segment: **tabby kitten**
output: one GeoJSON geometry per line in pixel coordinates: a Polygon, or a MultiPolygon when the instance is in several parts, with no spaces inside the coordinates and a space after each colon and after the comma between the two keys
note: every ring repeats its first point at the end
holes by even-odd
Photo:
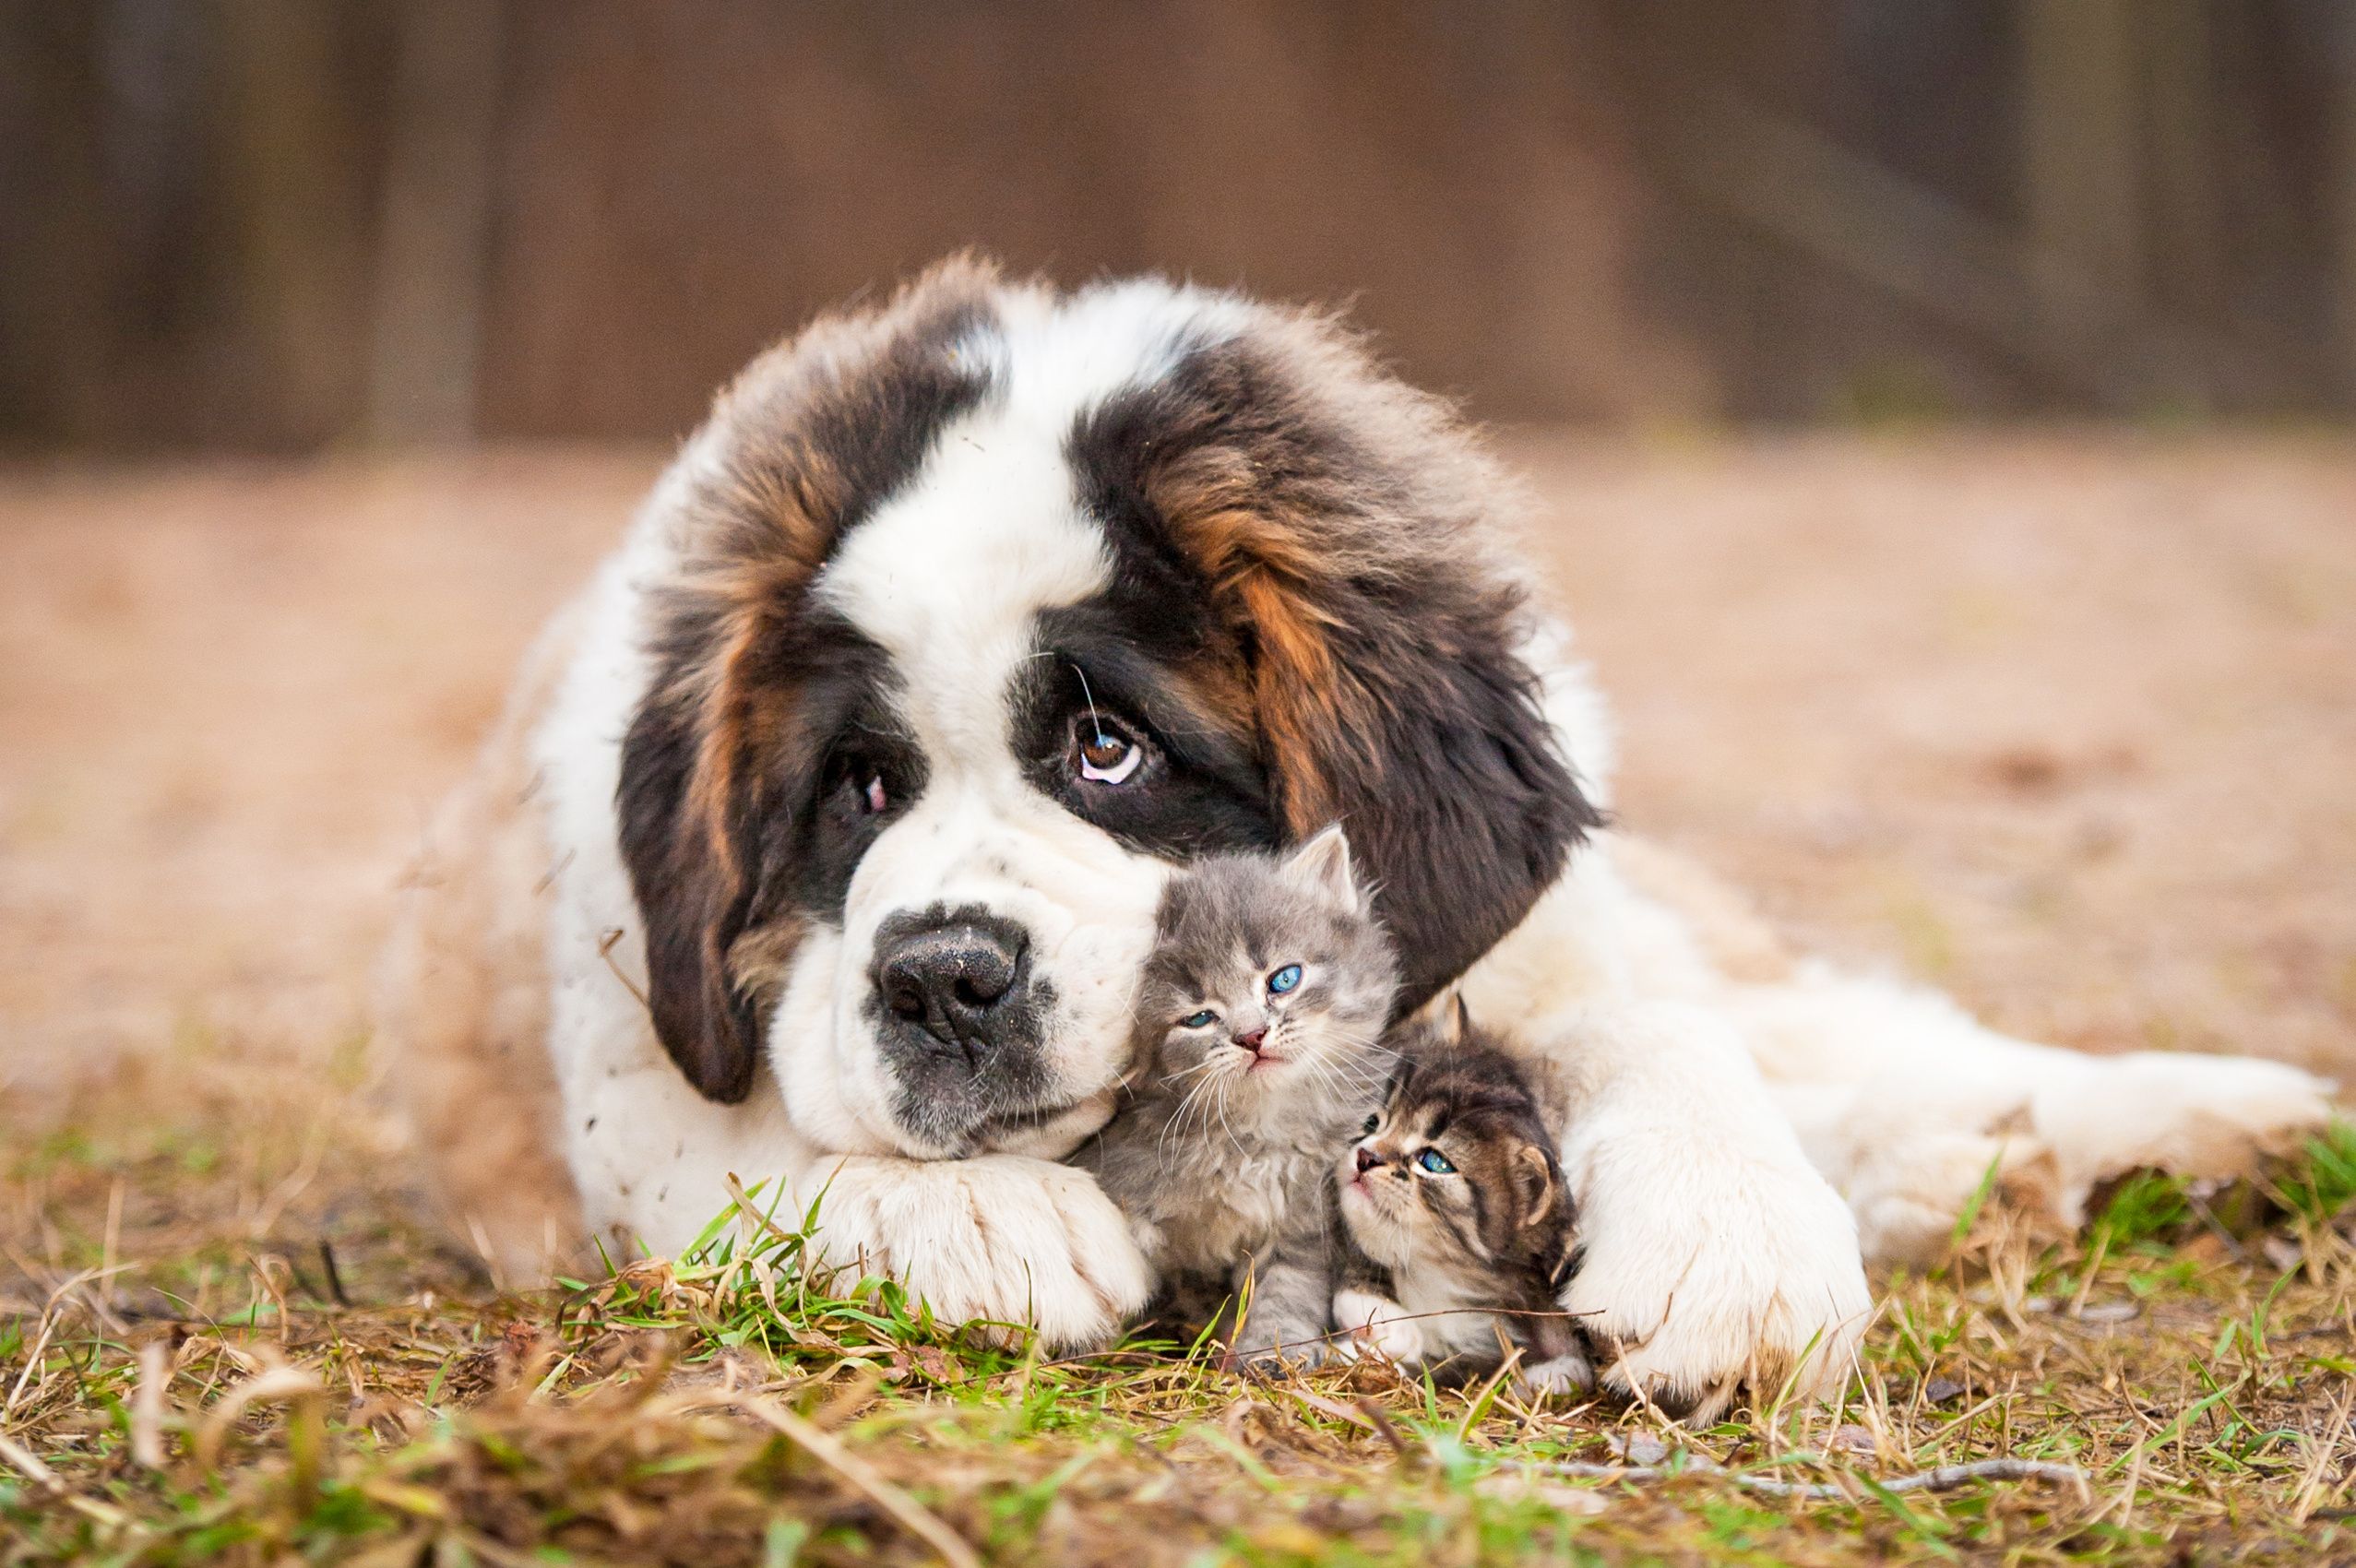
{"type": "Polygon", "coordinates": [[[1393,1039],[1404,1060],[1382,1108],[1368,1118],[1336,1171],[1341,1218],[1363,1259],[1347,1270],[1333,1306],[1334,1322],[1404,1365],[1443,1361],[1457,1375],[1495,1367],[1508,1340],[1524,1349],[1517,1377],[1530,1391],[1551,1393],[1592,1385],[1592,1371],[1580,1336],[1559,1304],[1563,1289],[1577,1263],[1574,1213],[1549,1132],[1523,1072],[1508,1055],[1470,1026],[1459,1006],[1451,1028],[1408,1027],[1393,1039]]]}
{"type": "Polygon", "coordinates": [[[1339,1243],[1328,1170],[1379,1096],[1389,1061],[1379,1044],[1398,983],[1392,950],[1352,873],[1347,838],[1330,826],[1284,859],[1243,854],[1208,857],[1172,878],[1158,910],[1157,948],[1146,967],[1138,1012],[1137,1063],[1125,1087],[1130,1097],[1106,1129],[1075,1156],[1128,1216],[1141,1247],[1162,1277],[1164,1301],[1196,1327],[1220,1301],[1234,1301],[1250,1281],[1243,1322],[1225,1325],[1232,1358],[1242,1361],[1275,1353],[1315,1363],[1325,1356],[1339,1243]]]}

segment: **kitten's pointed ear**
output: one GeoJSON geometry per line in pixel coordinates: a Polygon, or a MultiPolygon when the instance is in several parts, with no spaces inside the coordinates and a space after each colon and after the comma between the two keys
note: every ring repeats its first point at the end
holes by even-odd
{"type": "Polygon", "coordinates": [[[1473,1027],[1468,1004],[1460,989],[1452,990],[1446,1033],[1452,1044],[1463,1045],[1472,1038],[1473,1027]]]}
{"type": "Polygon", "coordinates": [[[1517,1149],[1510,1167],[1511,1181],[1518,1204],[1517,1229],[1526,1229],[1544,1218],[1552,1206],[1555,1183],[1553,1163],[1544,1150],[1536,1145],[1524,1143],[1517,1149]]]}
{"type": "Polygon", "coordinates": [[[1285,861],[1285,871],[1312,889],[1332,898],[1353,911],[1364,911],[1367,902],[1355,876],[1349,842],[1339,823],[1325,827],[1298,847],[1285,861]]]}

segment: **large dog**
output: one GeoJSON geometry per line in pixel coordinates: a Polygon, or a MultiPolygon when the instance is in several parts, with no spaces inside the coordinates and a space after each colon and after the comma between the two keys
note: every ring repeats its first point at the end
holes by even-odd
{"type": "Polygon", "coordinates": [[[726,1176],[781,1181],[797,1208],[821,1194],[824,1244],[901,1275],[947,1318],[1034,1323],[1058,1347],[1102,1341],[1150,1289],[1122,1219],[1087,1177],[1058,1161],[1109,1114],[1155,898],[1170,868],[1211,849],[1281,845],[1342,822],[1407,965],[1406,1009],[1457,986],[1482,1024],[1522,1039],[1567,1119],[1563,1165],[1582,1208],[1587,1256],[1565,1300],[1599,1339],[1612,1384],[1674,1407],[1719,1404],[1741,1384],[1820,1385],[1842,1373],[1870,1306],[1860,1257],[1934,1249],[1992,1169],[2020,1201],[2068,1224],[2094,1181],[2138,1163],[2224,1172],[2324,1119],[2323,1086],[2286,1066],[2201,1056],[2088,1057],[1995,1037],[1939,999],[1793,962],[1706,878],[1605,828],[1609,735],[1602,709],[1507,543],[1518,496],[1446,408],[1389,378],[1327,319],[1151,280],[1058,292],[957,261],[875,308],[822,320],[749,367],[669,469],[620,552],[542,640],[479,768],[439,822],[395,958],[388,1039],[447,1211],[498,1270],[537,1274],[594,1230],[664,1251],[685,1243],[724,1203],[726,1176]]]}

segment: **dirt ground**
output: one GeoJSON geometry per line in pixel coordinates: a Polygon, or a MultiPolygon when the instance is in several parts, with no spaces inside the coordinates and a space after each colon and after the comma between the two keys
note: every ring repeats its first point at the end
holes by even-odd
{"type": "MultiPolygon", "coordinates": [[[[2170,440],[2106,434],[1898,441],[1826,437],[1618,445],[1522,434],[1507,444],[1539,491],[1538,546],[1624,720],[1623,821],[1689,849],[1746,886],[1794,935],[1839,957],[1935,980],[2011,1029],[2100,1050],[2151,1045],[2252,1051],[2340,1071],[2356,1065],[2356,444],[2312,439],[2170,440]]],[[[69,1099],[137,1118],[140,1058],[199,1036],[295,1087],[362,1036],[369,961],[403,864],[438,793],[461,772],[521,647],[613,537],[661,460],[657,452],[522,450],[446,460],[0,474],[0,1099],[20,1134],[69,1099]]]]}
{"type": "MultiPolygon", "coordinates": [[[[1988,1216],[1965,1266],[1888,1279],[1850,1400],[1833,1409],[1767,1409],[1700,1433],[1651,1428],[1644,1412],[1447,1396],[1373,1367],[1248,1395],[1201,1361],[1120,1350],[1071,1364],[1006,1357],[878,1303],[774,1298],[712,1264],[647,1264],[578,1289],[493,1298],[463,1253],[417,1229],[405,1161],[371,1109],[367,974],[406,860],[494,711],[518,650],[621,528],[659,453],[535,450],[451,460],[0,475],[0,1563],[558,1561],[929,1562],[869,1480],[837,1485],[712,1405],[715,1377],[815,1455],[850,1443],[945,1539],[1005,1561],[1139,1563],[1502,1562],[2343,1561],[2355,1537],[2356,1132],[2313,1150],[2276,1211],[2152,1182],[2122,1188],[2085,1243],[2040,1248],[1988,1216]],[[2040,1479],[1897,1497],[1956,1464],[2046,1467],[2040,1479]]],[[[2356,1075],[2356,443],[2112,434],[1894,442],[1824,437],[1628,446],[1522,435],[1512,445],[1543,502],[1536,541],[1624,719],[1623,818],[1725,871],[1806,944],[1939,983],[2017,1031],[2104,1050],[2151,1044],[2252,1050],[2356,1075]]]]}

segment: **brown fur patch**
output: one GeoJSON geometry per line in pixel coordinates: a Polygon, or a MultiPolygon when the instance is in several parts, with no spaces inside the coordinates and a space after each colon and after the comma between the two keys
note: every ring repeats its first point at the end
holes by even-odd
{"type": "Polygon", "coordinates": [[[1377,888],[1379,911],[1408,957],[1401,1004],[1415,1006],[1518,921],[1596,815],[1555,748],[1520,650],[1529,624],[1521,583],[1501,562],[1495,524],[1516,498],[1446,408],[1384,375],[1348,338],[1322,318],[1263,308],[1237,336],[1199,343],[1160,380],[1117,395],[1079,421],[1071,444],[1084,494],[1116,549],[1144,562],[1174,559],[1208,612],[1192,665],[1215,664],[1217,643],[1242,671],[1224,703],[1248,692],[1248,722],[1283,829],[1295,840],[1333,821],[1344,823],[1377,888]]]}
{"type": "Polygon", "coordinates": [[[719,398],[707,434],[720,460],[691,494],[679,520],[678,576],[655,600],[655,678],[625,740],[620,796],[623,851],[646,922],[650,1000],[660,1041],[701,1093],[730,1102],[749,1093],[755,1063],[753,1004],[736,954],[750,932],[765,969],[781,971],[800,925],[775,893],[785,868],[763,863],[767,826],[788,809],[765,792],[793,772],[783,754],[795,738],[796,684],[785,665],[808,588],[847,528],[888,495],[921,462],[940,424],[981,395],[981,368],[958,362],[958,340],[988,316],[998,281],[993,269],[961,258],[934,269],[878,311],[824,319],[758,360],[719,398]]]}

